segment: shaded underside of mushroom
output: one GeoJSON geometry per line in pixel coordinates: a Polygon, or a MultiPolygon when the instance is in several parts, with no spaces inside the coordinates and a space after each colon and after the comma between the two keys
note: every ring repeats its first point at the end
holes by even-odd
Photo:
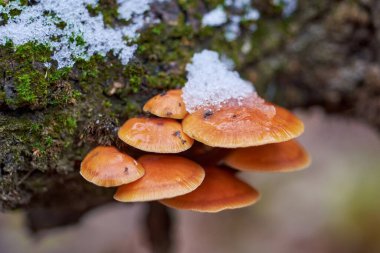
{"type": "Polygon", "coordinates": [[[228,149],[208,146],[202,143],[198,142],[194,142],[193,146],[188,150],[182,153],[181,154],[181,155],[194,161],[202,165],[203,166],[216,165],[220,164],[223,159],[231,152],[231,149],[228,149]]]}
{"type": "Polygon", "coordinates": [[[88,153],[82,162],[81,165],[80,173],[86,180],[99,186],[108,187],[117,186],[129,183],[141,178],[144,174],[144,168],[138,162],[128,155],[121,152],[114,147],[99,146],[88,153]]]}
{"type": "Polygon", "coordinates": [[[152,98],[144,105],[143,110],[147,112],[151,113],[159,117],[168,118],[179,119],[183,119],[187,113],[184,103],[182,99],[182,90],[178,89],[174,89],[157,95],[152,98]]]}
{"type": "Polygon", "coordinates": [[[156,118],[131,118],[119,129],[118,134],[119,138],[129,145],[144,151],[158,153],[178,153],[189,149],[195,141],[192,139],[183,132],[181,124],[174,119],[156,118]]]}
{"type": "Polygon", "coordinates": [[[295,140],[291,140],[285,142],[269,144],[258,146],[243,148],[238,148],[230,152],[224,159],[224,164],[238,170],[247,171],[279,172],[288,172],[302,169],[307,167],[310,163],[310,157],[304,148],[295,140]]]}
{"type": "Polygon", "coordinates": [[[230,100],[220,106],[210,106],[200,108],[195,112],[186,116],[182,123],[184,132],[194,139],[207,145],[216,147],[233,148],[255,146],[286,141],[294,138],[300,135],[304,129],[303,123],[293,114],[284,108],[264,102],[258,96],[253,96],[240,101],[234,100],[230,100]]]}
{"type": "Polygon", "coordinates": [[[114,196],[115,199],[122,202],[148,201],[174,197],[188,193],[196,189],[203,181],[205,174],[204,169],[196,163],[188,159],[179,156],[165,155],[144,155],[137,160],[140,162],[145,169],[145,175],[137,181],[124,185],[120,186],[114,196]]]}
{"type": "Polygon", "coordinates": [[[170,207],[181,209],[204,212],[218,212],[227,209],[233,209],[248,206],[255,203],[259,198],[259,193],[252,187],[246,183],[235,177],[235,175],[229,171],[223,169],[215,166],[205,167],[206,176],[202,184],[195,190],[187,194],[173,198],[161,200],[160,202],[170,207]]]}

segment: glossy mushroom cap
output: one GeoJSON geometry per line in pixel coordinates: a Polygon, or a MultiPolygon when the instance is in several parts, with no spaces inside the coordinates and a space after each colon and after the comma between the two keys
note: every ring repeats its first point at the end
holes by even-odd
{"type": "Polygon", "coordinates": [[[113,147],[99,146],[88,153],[82,162],[81,165],[80,173],[86,180],[99,186],[108,187],[117,186],[135,181],[144,175],[144,169],[138,162],[128,155],[121,152],[113,147]]]}
{"type": "Polygon", "coordinates": [[[194,139],[207,145],[216,147],[233,148],[253,146],[286,141],[294,138],[298,136],[302,133],[304,128],[303,124],[295,115],[283,108],[266,103],[260,98],[256,96],[252,96],[241,101],[231,100],[221,105],[221,107],[214,106],[202,107],[193,113],[186,116],[182,123],[184,132],[194,139]]]}
{"type": "Polygon", "coordinates": [[[202,167],[196,163],[183,157],[164,155],[144,155],[137,160],[139,161],[145,169],[145,175],[140,179],[134,182],[119,187],[114,197],[117,201],[125,202],[144,201],[157,200],[165,198],[169,198],[185,194],[190,192],[197,188],[203,181],[205,173],[202,167]]]}
{"type": "Polygon", "coordinates": [[[187,113],[184,103],[182,99],[182,90],[178,89],[174,89],[157,95],[152,98],[144,105],[143,109],[145,112],[149,112],[159,117],[168,118],[179,119],[183,119],[187,113]]]}
{"type": "Polygon", "coordinates": [[[158,153],[178,153],[188,149],[193,145],[194,140],[188,137],[182,130],[182,125],[173,119],[155,118],[131,118],[119,129],[118,134],[119,138],[129,145],[144,151],[158,153]]]}
{"type": "Polygon", "coordinates": [[[170,207],[181,209],[205,212],[218,212],[227,209],[232,209],[244,207],[255,203],[259,198],[259,194],[256,190],[246,183],[235,177],[233,173],[217,167],[213,166],[205,168],[206,175],[202,184],[196,189],[188,194],[168,199],[161,200],[160,202],[170,207]]]}
{"type": "Polygon", "coordinates": [[[239,148],[234,150],[224,158],[224,162],[226,165],[238,170],[247,171],[279,172],[283,172],[299,170],[307,167],[310,163],[310,157],[303,147],[295,140],[291,140],[285,142],[269,144],[259,146],[244,148],[239,148]]]}

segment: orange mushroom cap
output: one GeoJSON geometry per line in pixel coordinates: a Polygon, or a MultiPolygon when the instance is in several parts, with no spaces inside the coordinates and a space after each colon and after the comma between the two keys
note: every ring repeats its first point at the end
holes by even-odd
{"type": "Polygon", "coordinates": [[[239,148],[233,151],[224,158],[224,163],[229,166],[235,169],[245,171],[262,171],[283,172],[299,170],[307,167],[310,163],[310,157],[303,147],[295,140],[291,140],[285,142],[269,144],[259,146],[244,148],[239,148]]]}
{"type": "Polygon", "coordinates": [[[207,145],[216,147],[233,148],[253,146],[286,141],[294,138],[298,136],[303,132],[304,128],[302,121],[290,112],[285,109],[278,106],[274,106],[266,102],[261,102],[263,100],[256,96],[252,96],[241,101],[229,100],[220,107],[214,106],[202,107],[193,113],[186,116],[182,123],[184,132],[194,139],[207,145]]]}
{"type": "Polygon", "coordinates": [[[255,203],[259,198],[259,193],[252,187],[234,176],[234,174],[221,168],[214,166],[205,168],[206,175],[202,184],[196,189],[188,194],[168,199],[161,200],[160,202],[170,207],[203,212],[218,212],[227,209],[232,209],[244,207],[255,203]]]}
{"type": "Polygon", "coordinates": [[[171,119],[157,118],[131,118],[119,129],[118,134],[119,138],[128,144],[143,151],[159,153],[178,153],[188,149],[193,145],[194,140],[190,138],[183,132],[181,124],[175,120],[171,119]]]}
{"type": "Polygon", "coordinates": [[[128,155],[121,152],[114,147],[99,146],[88,153],[81,164],[80,173],[86,180],[99,186],[110,187],[129,183],[141,178],[144,174],[144,169],[138,162],[128,155]]]}
{"type": "Polygon", "coordinates": [[[144,105],[143,109],[145,112],[149,112],[159,117],[179,119],[183,119],[187,113],[184,103],[182,99],[182,89],[174,89],[157,95],[152,98],[144,105]]]}
{"type": "Polygon", "coordinates": [[[144,155],[138,159],[145,169],[145,175],[140,179],[134,182],[119,187],[114,197],[117,200],[122,202],[147,201],[173,197],[185,194],[190,192],[197,188],[203,181],[205,173],[202,167],[196,163],[188,159],[179,156],[159,155],[144,155]]]}

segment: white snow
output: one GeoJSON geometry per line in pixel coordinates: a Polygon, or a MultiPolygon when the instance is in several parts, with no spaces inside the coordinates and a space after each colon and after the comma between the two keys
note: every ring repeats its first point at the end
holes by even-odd
{"type": "Polygon", "coordinates": [[[7,41],[11,40],[16,47],[31,41],[47,45],[52,49],[53,53],[52,59],[58,61],[58,68],[73,66],[77,58],[82,58],[87,60],[96,53],[104,56],[111,51],[120,59],[123,64],[127,64],[135,52],[137,45],[133,44],[127,45],[125,39],[129,39],[130,41],[138,36],[137,30],[141,28],[144,24],[144,13],[149,10],[149,4],[155,0],[117,0],[120,5],[119,11],[120,17],[131,21],[129,25],[115,28],[105,26],[102,15],[91,16],[87,9],[87,6],[96,6],[99,0],[40,0],[35,5],[29,6],[21,6],[20,0],[16,0],[11,2],[5,6],[0,6],[0,13],[8,14],[13,9],[17,9],[21,10],[21,14],[10,18],[5,25],[0,26],[0,45],[4,45],[7,41]],[[84,45],[78,44],[74,39],[80,37],[85,41],[84,45]],[[63,21],[67,25],[62,29],[56,26],[63,21]]]}
{"type": "Polygon", "coordinates": [[[229,17],[229,21],[226,26],[225,29],[225,37],[227,41],[233,41],[241,35],[240,26],[240,24],[243,20],[248,21],[255,21],[259,19],[260,17],[260,12],[256,9],[252,7],[252,0],[226,0],[225,5],[230,8],[237,10],[241,14],[237,15],[232,15],[229,17]]]}
{"type": "Polygon", "coordinates": [[[251,0],[226,0],[225,3],[228,6],[232,6],[236,8],[243,8],[251,4],[251,0]]]}
{"type": "Polygon", "coordinates": [[[286,17],[288,17],[292,15],[297,8],[298,2],[297,0],[274,0],[274,4],[277,5],[283,5],[283,15],[286,17]]]}
{"type": "Polygon", "coordinates": [[[117,2],[120,6],[118,9],[118,13],[120,17],[126,20],[130,20],[131,19],[133,15],[140,15],[149,10],[149,4],[153,1],[149,0],[117,0],[117,2]]]}
{"type": "Polygon", "coordinates": [[[187,82],[182,90],[183,90],[183,99],[185,103],[187,111],[191,113],[201,106],[218,106],[227,100],[232,99],[240,100],[250,96],[255,93],[254,87],[251,83],[240,78],[239,74],[237,72],[230,69],[231,66],[221,61],[217,52],[207,50],[203,50],[202,52],[194,54],[192,59],[192,63],[187,64],[186,69],[188,73],[187,76],[187,82]]]}
{"type": "Polygon", "coordinates": [[[202,19],[202,26],[219,26],[227,22],[227,16],[222,6],[218,6],[218,7],[204,15],[202,19]]]}
{"type": "Polygon", "coordinates": [[[120,17],[126,20],[130,20],[134,17],[139,17],[141,18],[144,13],[150,10],[150,6],[148,6],[154,2],[165,2],[168,0],[116,0],[119,5],[118,11],[119,17],[120,17]]]}
{"type": "Polygon", "coordinates": [[[260,13],[257,9],[249,8],[247,12],[244,17],[245,20],[258,20],[260,17],[260,13]]]}
{"type": "Polygon", "coordinates": [[[224,35],[226,39],[226,40],[230,42],[235,40],[240,34],[240,29],[239,25],[240,21],[238,22],[232,22],[230,23],[226,26],[224,35]]]}

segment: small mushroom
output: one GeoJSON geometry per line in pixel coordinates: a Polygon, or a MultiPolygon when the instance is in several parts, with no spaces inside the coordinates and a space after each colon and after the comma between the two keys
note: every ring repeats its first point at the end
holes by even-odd
{"type": "Polygon", "coordinates": [[[178,153],[188,149],[193,145],[194,140],[190,138],[182,131],[182,127],[180,123],[173,119],[155,118],[131,118],[119,129],[118,134],[119,138],[129,145],[144,151],[158,153],[178,153]]]}
{"type": "Polygon", "coordinates": [[[179,119],[183,119],[187,113],[184,103],[182,99],[182,90],[178,89],[174,89],[157,95],[152,98],[144,105],[143,109],[145,112],[149,112],[159,117],[168,118],[179,119]]]}
{"type": "Polygon", "coordinates": [[[159,155],[144,155],[138,159],[145,169],[145,175],[140,179],[134,182],[119,187],[114,197],[117,200],[123,202],[148,201],[174,197],[188,193],[196,189],[203,181],[205,173],[202,167],[196,163],[188,159],[179,156],[159,155]]]}
{"type": "Polygon", "coordinates": [[[193,113],[186,116],[182,122],[184,132],[194,139],[207,145],[215,147],[233,148],[254,146],[285,141],[292,139],[298,136],[303,132],[304,128],[302,121],[290,112],[285,109],[278,106],[267,103],[257,96],[253,96],[240,101],[230,100],[220,106],[209,106],[200,108],[193,113]]]}
{"type": "Polygon", "coordinates": [[[138,162],[128,155],[121,152],[114,147],[102,146],[98,146],[87,154],[81,164],[80,173],[86,180],[99,186],[108,187],[117,186],[129,183],[141,178],[144,174],[144,168],[138,162]]]}
{"type": "Polygon", "coordinates": [[[160,202],[170,207],[180,209],[204,212],[218,212],[227,209],[233,209],[248,206],[255,203],[259,198],[259,193],[252,187],[246,183],[235,177],[235,175],[229,171],[223,169],[215,166],[205,167],[206,176],[202,184],[195,190],[187,194],[173,198],[161,200],[160,202]]]}
{"type": "Polygon", "coordinates": [[[281,172],[300,170],[310,165],[310,157],[303,147],[295,140],[291,140],[284,142],[252,147],[235,149],[224,158],[224,164],[235,169],[245,171],[281,172]]]}

